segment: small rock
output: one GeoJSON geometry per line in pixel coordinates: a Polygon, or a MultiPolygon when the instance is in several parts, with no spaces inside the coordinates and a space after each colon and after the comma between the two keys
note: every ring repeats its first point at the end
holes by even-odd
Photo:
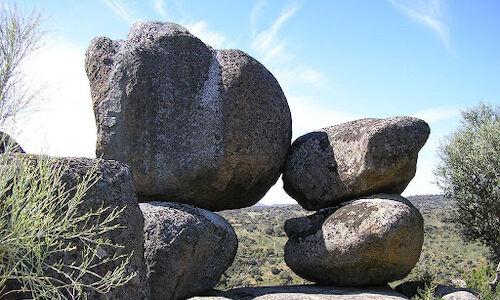
{"type": "Polygon", "coordinates": [[[145,218],[144,234],[145,238],[145,257],[151,289],[152,299],[158,300],[171,299],[183,299],[211,289],[216,285],[221,275],[231,264],[234,259],[238,244],[236,235],[232,227],[225,219],[211,212],[188,205],[179,203],[161,202],[152,202],[150,203],[141,203],[140,206],[145,218]]]}
{"type": "Polygon", "coordinates": [[[480,293],[472,289],[466,288],[453,287],[453,286],[438,285],[436,288],[434,294],[435,292],[436,297],[442,298],[444,300],[476,300],[480,299],[476,296],[480,293]]]}
{"type": "Polygon", "coordinates": [[[305,209],[312,210],[334,206],[348,200],[377,193],[400,194],[406,187],[415,174],[417,157],[419,151],[425,143],[430,132],[429,126],[422,120],[410,117],[395,117],[387,119],[364,119],[333,126],[309,133],[296,139],[293,143],[287,158],[283,175],[284,190],[305,209]]]}
{"type": "Polygon", "coordinates": [[[417,209],[406,199],[397,195],[381,195],[347,202],[338,207],[321,210],[310,216],[287,220],[285,224],[285,230],[289,239],[285,247],[285,261],[293,272],[305,279],[325,285],[358,286],[380,285],[403,278],[408,274],[418,261],[423,243],[423,218],[417,209]]]}

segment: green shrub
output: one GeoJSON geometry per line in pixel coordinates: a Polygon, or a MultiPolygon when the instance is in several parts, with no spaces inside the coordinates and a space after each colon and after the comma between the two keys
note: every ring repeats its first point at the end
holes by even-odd
{"type": "Polygon", "coordinates": [[[103,207],[82,214],[78,210],[85,194],[96,180],[95,170],[86,175],[74,189],[66,189],[61,177],[67,168],[46,156],[33,161],[26,155],[9,156],[0,154],[0,298],[21,294],[34,299],[86,299],[89,292],[105,293],[128,282],[135,274],[126,275],[125,268],[129,260],[129,256],[117,255],[101,258],[99,253],[102,246],[122,247],[100,237],[105,233],[118,228],[114,222],[119,216],[122,210],[103,207]],[[119,266],[102,275],[95,272],[96,268],[110,262],[117,262],[119,266]],[[76,259],[71,263],[61,257],[73,255],[76,259]]]}
{"type": "Polygon", "coordinates": [[[470,272],[466,278],[467,287],[472,288],[479,291],[481,295],[481,299],[486,300],[500,299],[500,291],[493,292],[490,290],[489,285],[495,276],[496,269],[491,265],[483,265],[474,269],[470,272]]]}
{"type": "Polygon", "coordinates": [[[424,289],[418,289],[417,294],[411,299],[416,300],[429,300],[442,299],[440,298],[436,298],[434,295],[437,285],[438,284],[433,282],[431,283],[426,283],[424,289]]]}
{"type": "Polygon", "coordinates": [[[500,259],[500,154],[500,107],[493,107],[489,105],[481,104],[462,113],[462,125],[441,148],[439,154],[441,162],[435,171],[440,184],[447,197],[456,201],[454,222],[460,225],[462,235],[468,240],[473,242],[478,241],[489,247],[495,259],[500,259]]]}

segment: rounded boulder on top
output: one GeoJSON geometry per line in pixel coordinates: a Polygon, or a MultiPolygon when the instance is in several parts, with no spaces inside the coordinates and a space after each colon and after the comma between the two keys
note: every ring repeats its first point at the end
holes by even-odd
{"type": "Polygon", "coordinates": [[[265,67],[248,55],[238,50],[216,50],[205,44],[182,27],[174,23],[140,22],[133,25],[127,39],[114,41],[104,37],[94,39],[86,52],[86,69],[90,84],[97,126],[97,156],[124,162],[130,166],[140,201],[154,200],[182,202],[213,211],[250,206],[258,202],[279,177],[291,142],[291,114],[285,97],[277,81],[265,67]]]}

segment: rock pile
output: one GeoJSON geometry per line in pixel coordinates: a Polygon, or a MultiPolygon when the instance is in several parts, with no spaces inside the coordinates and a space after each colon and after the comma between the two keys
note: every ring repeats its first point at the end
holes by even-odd
{"type": "MultiPolygon", "coordinates": [[[[445,285],[438,284],[433,287],[433,295],[436,299],[451,300],[479,300],[479,291],[470,288],[449,286],[445,285]]],[[[406,296],[410,299],[416,298],[414,297],[418,295],[419,290],[422,291],[427,288],[432,287],[431,283],[422,281],[410,281],[399,284],[394,289],[398,292],[406,296]]]]}
{"type": "Polygon", "coordinates": [[[386,119],[365,119],[333,126],[299,137],[291,146],[283,176],[285,191],[307,210],[320,209],[314,215],[288,220],[284,227],[289,239],[285,247],[285,262],[297,275],[314,282],[331,285],[354,286],[381,285],[405,277],[418,262],[423,242],[423,218],[417,209],[407,200],[397,194],[401,193],[415,174],[418,151],[424,144],[430,132],[428,125],[423,120],[407,117],[397,117],[386,119]],[[375,193],[388,193],[379,195],[375,193]]]}
{"type": "MultiPolygon", "coordinates": [[[[238,243],[236,235],[229,223],[212,211],[246,207],[258,202],[283,172],[284,189],[306,209],[319,211],[307,217],[288,220],[284,226],[289,239],[285,247],[285,261],[299,276],[322,284],[352,286],[380,285],[404,277],[418,261],[423,241],[423,220],[417,209],[399,195],[415,174],[417,154],[429,135],[429,126],[421,120],[404,116],[387,119],[364,119],[323,129],[298,138],[291,147],[291,115],[286,99],[277,81],[267,69],[248,55],[238,50],[215,50],[175,23],[141,22],[134,25],[125,41],[114,41],[103,37],[94,39],[87,50],[85,65],[90,84],[97,126],[97,156],[105,159],[59,158],[70,167],[64,179],[69,186],[74,186],[81,176],[96,163],[102,178],[88,191],[82,210],[93,210],[102,201],[113,208],[127,206],[119,223],[125,227],[107,237],[114,242],[125,245],[122,251],[133,252],[128,272],[138,274],[131,282],[107,295],[107,299],[185,299],[213,288],[234,259],[238,243]]],[[[284,300],[291,293],[312,293],[339,289],[307,288],[276,289],[284,300]]],[[[359,290],[344,290],[357,295],[348,299],[359,299],[359,290]]],[[[378,293],[370,290],[369,298],[378,293]]],[[[265,290],[255,290],[255,296],[265,290]]]]}

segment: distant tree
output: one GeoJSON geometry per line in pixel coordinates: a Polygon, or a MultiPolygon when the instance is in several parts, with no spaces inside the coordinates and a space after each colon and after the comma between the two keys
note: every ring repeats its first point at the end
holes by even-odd
{"type": "Polygon", "coordinates": [[[5,122],[24,111],[32,104],[37,96],[39,91],[32,91],[26,88],[24,84],[21,64],[40,47],[40,41],[44,34],[40,27],[41,16],[38,12],[34,11],[28,14],[24,13],[13,4],[6,4],[4,3],[0,5],[0,126],[4,126],[5,122]]]}
{"type": "MultiPolygon", "coordinates": [[[[463,112],[461,125],[440,148],[439,153],[440,162],[435,171],[440,186],[447,197],[456,200],[456,207],[454,221],[460,225],[462,235],[468,241],[478,241],[489,247],[496,262],[500,260],[500,106],[495,107],[481,103],[476,106],[463,112]]],[[[497,279],[492,285],[492,289],[496,288],[497,279]]]]}

